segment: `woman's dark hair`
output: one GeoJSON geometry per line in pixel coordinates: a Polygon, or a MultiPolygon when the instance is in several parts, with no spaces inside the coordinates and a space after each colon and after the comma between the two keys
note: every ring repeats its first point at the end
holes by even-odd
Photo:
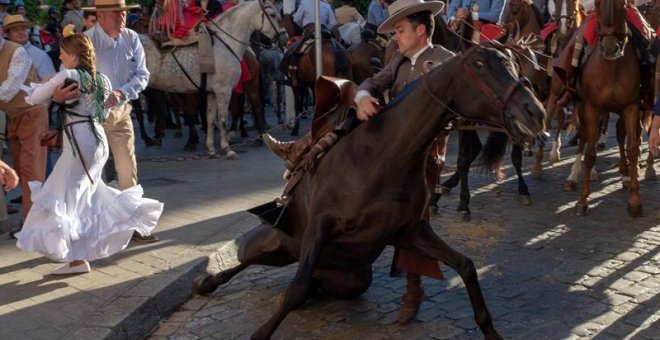
{"type": "Polygon", "coordinates": [[[426,34],[428,38],[431,38],[434,30],[435,21],[432,12],[428,11],[424,11],[416,13],[406,16],[415,29],[418,25],[424,25],[426,29],[426,34]]]}

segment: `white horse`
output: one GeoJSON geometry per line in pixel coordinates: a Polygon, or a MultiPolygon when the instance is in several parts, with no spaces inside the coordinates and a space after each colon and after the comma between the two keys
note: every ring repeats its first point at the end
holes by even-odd
{"type": "Polygon", "coordinates": [[[363,23],[353,22],[348,22],[338,27],[338,30],[341,36],[341,38],[350,43],[350,46],[357,46],[361,41],[361,31],[363,27],[363,23]]]}
{"type": "MultiPolygon", "coordinates": [[[[206,26],[213,38],[213,55],[216,73],[208,75],[208,90],[213,92],[213,96],[209,94],[207,114],[207,129],[206,144],[211,157],[217,154],[214,144],[214,123],[216,119],[220,132],[220,147],[228,159],[237,159],[238,155],[230,149],[227,131],[228,106],[233,89],[238,82],[241,72],[240,62],[249,44],[250,35],[257,29],[271,39],[280,34],[286,40],[286,34],[281,25],[281,17],[272,3],[255,0],[242,3],[221,14],[206,26]]],[[[200,84],[200,74],[198,60],[198,46],[177,47],[170,52],[161,52],[149,36],[139,35],[145,50],[147,68],[151,74],[148,86],[172,93],[197,93],[196,85],[200,84]]]]}

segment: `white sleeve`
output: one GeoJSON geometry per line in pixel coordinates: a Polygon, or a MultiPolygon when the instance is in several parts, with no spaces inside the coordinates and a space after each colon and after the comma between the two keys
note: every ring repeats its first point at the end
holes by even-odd
{"type": "Polygon", "coordinates": [[[65,79],[68,77],[78,80],[77,72],[65,69],[57,73],[55,76],[45,83],[39,84],[31,84],[31,87],[24,87],[20,88],[28,94],[25,98],[26,103],[33,105],[38,105],[46,102],[51,99],[51,97],[55,90],[59,85],[64,83],[65,79]]]}

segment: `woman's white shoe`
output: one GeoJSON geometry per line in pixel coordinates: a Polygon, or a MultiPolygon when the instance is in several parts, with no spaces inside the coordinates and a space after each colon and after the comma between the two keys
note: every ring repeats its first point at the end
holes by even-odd
{"type": "Polygon", "coordinates": [[[83,264],[72,266],[68,263],[61,267],[56,269],[51,272],[52,275],[63,275],[78,274],[87,273],[91,271],[90,267],[89,262],[85,261],[83,264]]]}

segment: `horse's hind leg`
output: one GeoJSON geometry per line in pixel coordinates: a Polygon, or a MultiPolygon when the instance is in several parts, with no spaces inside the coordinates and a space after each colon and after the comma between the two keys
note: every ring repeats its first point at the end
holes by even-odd
{"type": "Polygon", "coordinates": [[[525,182],[522,171],[522,159],[523,153],[521,144],[513,144],[512,149],[511,156],[512,162],[516,172],[518,180],[518,184],[519,202],[524,206],[531,205],[531,196],[529,192],[528,187],[525,182]]]}
{"type": "Polygon", "coordinates": [[[408,239],[402,246],[425,256],[441,261],[456,271],[462,279],[466,287],[474,313],[475,319],[486,339],[501,339],[493,325],[492,319],[485,302],[478,280],[478,276],[474,264],[471,260],[452,248],[439,238],[433,231],[427,221],[419,221],[419,231],[412,239],[408,239]]]}
{"type": "Polygon", "coordinates": [[[215,252],[216,260],[220,266],[232,266],[228,269],[223,269],[217,275],[206,274],[202,274],[195,279],[193,283],[193,288],[196,293],[201,294],[209,294],[216,290],[218,286],[227,282],[234,276],[249,266],[254,264],[274,266],[284,266],[292,263],[297,260],[290,256],[283,248],[276,229],[269,225],[262,224],[244,234],[232,242],[219,249],[215,252]]]}

